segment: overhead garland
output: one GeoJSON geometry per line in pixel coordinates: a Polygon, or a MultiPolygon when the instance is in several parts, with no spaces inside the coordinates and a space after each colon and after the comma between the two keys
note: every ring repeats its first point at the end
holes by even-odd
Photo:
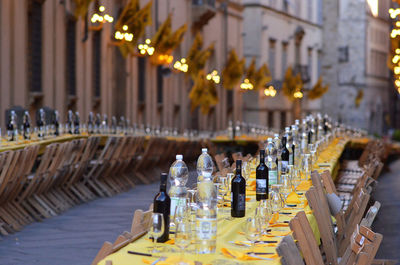
{"type": "Polygon", "coordinates": [[[222,71],[222,84],[225,89],[232,90],[235,86],[239,84],[241,80],[244,73],[245,64],[245,60],[244,59],[240,60],[239,59],[234,48],[229,53],[227,61],[223,70],[222,71]]]}
{"type": "Polygon", "coordinates": [[[193,112],[196,107],[200,107],[201,112],[206,115],[212,107],[218,103],[218,96],[216,87],[216,83],[212,80],[208,80],[206,77],[206,74],[204,70],[199,70],[198,74],[194,80],[194,84],[189,94],[189,97],[191,101],[191,109],[193,112]]]}
{"type": "Polygon", "coordinates": [[[303,84],[300,73],[296,74],[298,75],[293,75],[293,71],[292,67],[288,67],[285,74],[282,86],[282,90],[284,94],[289,100],[294,101],[295,99],[299,99],[303,97],[302,88],[303,88],[303,84]]]}
{"type": "Polygon", "coordinates": [[[319,98],[323,96],[329,89],[329,85],[327,83],[324,87],[323,83],[322,76],[320,76],[317,82],[313,87],[308,93],[307,95],[308,99],[314,100],[319,98]]]}
{"type": "Polygon", "coordinates": [[[125,42],[119,45],[120,50],[125,58],[128,54],[135,54],[137,41],[139,39],[144,35],[146,26],[148,26],[152,24],[151,10],[152,6],[152,1],[148,2],[142,9],[140,9],[139,0],[131,0],[124,8],[115,25],[115,32],[125,32],[133,34],[133,40],[129,42],[125,42]]]}
{"type": "Polygon", "coordinates": [[[73,0],[73,2],[75,6],[74,14],[76,18],[77,18],[81,17],[83,20],[88,12],[89,6],[93,0],[73,0]]]}
{"type": "Polygon", "coordinates": [[[172,52],[175,48],[179,46],[183,39],[184,35],[187,30],[187,24],[184,24],[176,30],[177,31],[172,32],[172,16],[170,13],[167,18],[160,27],[152,39],[151,42],[155,50],[154,54],[150,57],[151,63],[158,65],[167,64],[171,63],[173,59],[172,52]]]}
{"type": "Polygon", "coordinates": [[[186,73],[190,76],[191,76],[193,80],[196,79],[197,76],[200,70],[204,69],[205,65],[207,61],[213,53],[214,51],[214,43],[210,44],[206,49],[202,50],[203,44],[203,38],[201,34],[197,33],[192,45],[188,53],[187,58],[188,71],[186,73]]]}

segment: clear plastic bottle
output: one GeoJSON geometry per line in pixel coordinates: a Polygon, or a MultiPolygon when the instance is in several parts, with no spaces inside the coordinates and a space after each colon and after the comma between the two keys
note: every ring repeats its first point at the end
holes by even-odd
{"type": "Polygon", "coordinates": [[[202,148],[202,154],[198,157],[197,164],[197,171],[198,177],[197,182],[201,182],[204,179],[212,179],[213,168],[214,166],[212,158],[207,152],[208,151],[207,148],[202,148]]]}
{"type": "Polygon", "coordinates": [[[233,138],[234,140],[234,130],[232,121],[230,120],[228,123],[227,134],[228,132],[228,138],[232,140],[233,138]]]}
{"type": "Polygon", "coordinates": [[[280,134],[274,134],[274,138],[273,141],[275,148],[276,152],[276,156],[277,174],[277,180],[279,184],[279,180],[282,173],[282,151],[280,147],[281,147],[281,141],[279,135],[280,134]]]}
{"type": "Polygon", "coordinates": [[[171,199],[170,217],[171,215],[171,226],[175,226],[174,221],[175,211],[178,205],[184,206],[186,204],[187,194],[187,189],[186,184],[188,180],[188,169],[181,154],[176,155],[176,160],[171,166],[169,172],[169,180],[171,185],[168,194],[171,199]]]}
{"type": "Polygon", "coordinates": [[[207,203],[199,202],[196,213],[196,249],[198,254],[204,254],[215,253],[216,249],[217,233],[217,207],[216,203],[207,203]]]}
{"type": "Polygon", "coordinates": [[[266,164],[268,168],[268,178],[269,186],[274,185],[272,184],[277,184],[278,178],[277,166],[276,162],[277,152],[276,148],[273,142],[272,143],[272,138],[268,138],[267,140],[266,153],[267,155],[266,160],[266,164]]]}

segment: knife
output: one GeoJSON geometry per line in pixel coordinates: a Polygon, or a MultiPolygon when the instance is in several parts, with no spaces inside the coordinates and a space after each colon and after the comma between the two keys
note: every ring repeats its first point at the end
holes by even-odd
{"type": "Polygon", "coordinates": [[[153,255],[151,254],[138,252],[132,251],[128,251],[128,254],[140,255],[149,257],[153,257],[153,255]]]}

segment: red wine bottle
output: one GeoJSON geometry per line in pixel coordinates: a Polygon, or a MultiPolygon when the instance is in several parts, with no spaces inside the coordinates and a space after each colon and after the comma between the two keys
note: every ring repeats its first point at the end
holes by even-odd
{"type": "Polygon", "coordinates": [[[242,169],[242,161],[240,160],[236,160],[236,172],[235,176],[232,180],[231,187],[231,216],[234,217],[244,217],[245,215],[246,201],[246,180],[243,178],[241,173],[242,169]]]}
{"type": "Polygon", "coordinates": [[[285,134],[282,138],[281,153],[281,170],[282,174],[286,174],[288,170],[288,168],[290,157],[290,153],[287,147],[287,138],[285,134]]]}
{"type": "Polygon", "coordinates": [[[171,200],[166,191],[168,174],[166,173],[162,173],[161,175],[160,192],[155,196],[153,205],[153,212],[156,213],[161,213],[163,214],[165,227],[163,235],[157,239],[157,242],[164,242],[168,241],[169,237],[170,214],[170,210],[171,200]]]}
{"type": "Polygon", "coordinates": [[[260,162],[257,168],[256,169],[256,199],[257,201],[264,200],[268,198],[268,169],[266,165],[265,164],[265,150],[261,149],[263,150],[260,150],[260,162]]]}

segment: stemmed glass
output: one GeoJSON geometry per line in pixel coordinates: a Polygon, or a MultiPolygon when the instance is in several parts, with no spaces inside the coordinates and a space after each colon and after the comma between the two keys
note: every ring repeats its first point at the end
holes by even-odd
{"type": "Polygon", "coordinates": [[[279,192],[280,185],[271,185],[271,192],[269,196],[271,205],[271,209],[272,213],[275,213],[280,211],[284,206],[284,201],[280,193],[279,192]]]}
{"type": "Polygon", "coordinates": [[[151,251],[153,253],[160,252],[156,249],[157,239],[159,238],[163,235],[165,228],[164,218],[162,213],[152,213],[152,214],[149,226],[149,234],[153,239],[153,245],[151,251]]]}
{"type": "Polygon", "coordinates": [[[261,227],[259,218],[253,217],[251,217],[247,219],[245,223],[245,233],[246,237],[251,243],[251,252],[248,254],[255,254],[255,242],[259,239],[261,231],[261,227]]]}
{"type": "Polygon", "coordinates": [[[281,177],[281,183],[282,181],[281,189],[281,193],[284,197],[285,201],[285,203],[288,196],[292,191],[292,180],[289,174],[282,174],[281,177]]]}
{"type": "Polygon", "coordinates": [[[256,208],[255,217],[259,219],[260,225],[262,230],[262,234],[267,235],[268,231],[269,223],[269,221],[271,218],[272,217],[270,204],[269,200],[261,200],[258,207],[256,208]]]}
{"type": "Polygon", "coordinates": [[[175,235],[175,245],[182,250],[181,251],[180,262],[177,264],[186,265],[184,261],[184,250],[188,247],[191,242],[191,237],[192,233],[191,226],[190,222],[186,221],[182,221],[182,222],[177,223],[175,235]]]}

